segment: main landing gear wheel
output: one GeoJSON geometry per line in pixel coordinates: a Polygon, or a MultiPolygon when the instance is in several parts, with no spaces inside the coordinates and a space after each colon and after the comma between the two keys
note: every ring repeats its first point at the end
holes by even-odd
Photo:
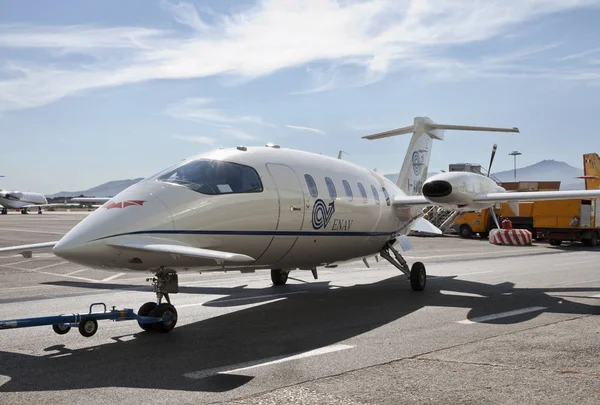
{"type": "Polygon", "coordinates": [[[6,208],[2,208],[1,213],[1,215],[7,215],[8,211],[6,208]]]}
{"type": "MultiPolygon", "coordinates": [[[[142,305],[138,311],[138,315],[141,316],[150,316],[151,311],[155,309],[158,305],[156,302],[146,302],[146,303],[142,305]]],[[[149,331],[153,330],[153,324],[151,323],[142,323],[138,321],[139,326],[145,331],[149,331]]]]}
{"type": "Polygon", "coordinates": [[[280,269],[272,269],[271,272],[271,277],[273,284],[277,286],[280,285],[285,285],[288,279],[289,271],[287,271],[280,269]]]}
{"type": "Polygon", "coordinates": [[[410,275],[410,279],[411,287],[413,291],[421,291],[425,289],[426,283],[426,270],[424,264],[421,262],[415,262],[411,268],[410,275]]]}
{"type": "Polygon", "coordinates": [[[380,255],[405,274],[410,281],[412,290],[415,291],[423,291],[426,285],[426,272],[424,264],[421,262],[415,262],[410,269],[407,262],[397,250],[393,246],[395,241],[391,240],[380,250],[380,255]]]}
{"type": "Polygon", "coordinates": [[[98,329],[98,324],[96,320],[91,318],[83,318],[80,322],[78,328],[81,335],[85,337],[90,337],[94,335],[97,331],[98,329]]]}

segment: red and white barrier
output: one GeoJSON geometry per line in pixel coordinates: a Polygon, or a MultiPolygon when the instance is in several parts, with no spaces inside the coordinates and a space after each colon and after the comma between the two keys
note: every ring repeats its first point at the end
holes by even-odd
{"type": "Polygon", "coordinates": [[[489,236],[489,241],[491,244],[500,245],[527,246],[532,244],[532,233],[525,229],[491,229],[489,236]]]}

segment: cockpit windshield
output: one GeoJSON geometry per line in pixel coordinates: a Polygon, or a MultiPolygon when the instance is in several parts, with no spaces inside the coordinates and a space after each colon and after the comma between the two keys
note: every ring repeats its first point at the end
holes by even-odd
{"type": "Polygon", "coordinates": [[[259,175],[252,167],[246,166],[239,164],[217,160],[201,159],[190,161],[158,177],[158,181],[181,185],[199,193],[212,195],[234,193],[263,192],[263,187],[259,175]]]}

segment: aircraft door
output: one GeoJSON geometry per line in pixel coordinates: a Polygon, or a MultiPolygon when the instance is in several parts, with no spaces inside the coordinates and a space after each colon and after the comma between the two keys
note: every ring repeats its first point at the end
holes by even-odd
{"type": "Polygon", "coordinates": [[[275,264],[285,257],[297,241],[298,233],[302,228],[305,210],[304,205],[304,197],[300,181],[296,173],[291,167],[281,164],[268,163],[266,166],[269,173],[273,179],[277,189],[279,200],[279,207],[277,227],[278,234],[274,237],[266,252],[259,258],[257,262],[263,264],[275,264]]]}

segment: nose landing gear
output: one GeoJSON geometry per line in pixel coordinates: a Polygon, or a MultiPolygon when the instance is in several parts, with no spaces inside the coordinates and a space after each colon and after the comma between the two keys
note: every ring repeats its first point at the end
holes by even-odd
{"type": "Polygon", "coordinates": [[[138,316],[145,316],[162,318],[162,321],[154,323],[143,323],[138,321],[139,326],[146,331],[156,331],[162,333],[170,332],[175,326],[177,322],[177,312],[175,308],[171,303],[169,293],[178,293],[178,275],[174,270],[161,268],[155,275],[155,277],[146,280],[151,281],[157,297],[157,302],[147,302],[141,306],[138,312],[138,316]],[[168,302],[162,302],[163,298],[168,302]]]}

